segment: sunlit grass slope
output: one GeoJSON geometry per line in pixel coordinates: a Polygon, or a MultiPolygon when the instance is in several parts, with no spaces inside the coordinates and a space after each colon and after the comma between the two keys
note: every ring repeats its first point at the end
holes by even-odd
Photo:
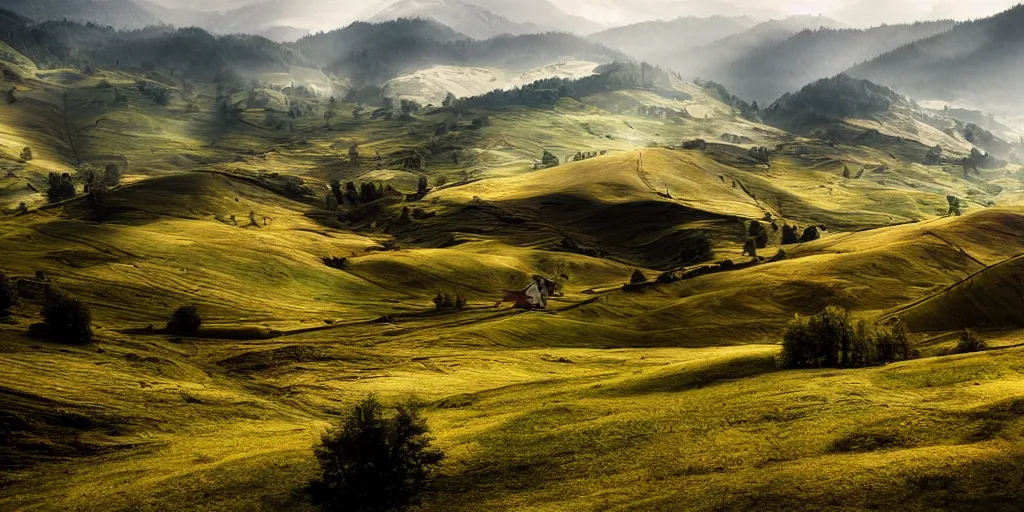
{"type": "Polygon", "coordinates": [[[22,279],[40,272],[91,306],[95,343],[77,348],[35,336],[41,301],[26,298],[0,326],[0,510],[314,510],[301,491],[316,469],[311,448],[354,400],[373,392],[387,401],[418,397],[446,460],[421,509],[432,511],[509,510],[1016,510],[1021,503],[1024,361],[1018,256],[1024,251],[1024,216],[1016,205],[1022,189],[1012,167],[964,177],[957,166],[927,166],[912,158],[923,147],[917,140],[851,146],[800,137],[746,119],[697,85],[678,83],[674,99],[648,91],[621,91],[561,101],[551,109],[422,110],[405,119],[351,115],[355,104],[339,104],[333,119],[318,108],[289,119],[281,91],[260,89],[271,99],[224,121],[216,113],[214,84],[191,84],[161,72],[40,70],[1,46],[0,57],[21,72],[17,103],[0,107],[0,269],[22,279]],[[971,355],[927,357],[874,369],[781,371],[774,361],[785,322],[832,303],[870,321],[903,318],[923,356],[946,354],[961,326],[983,327],[993,350],[971,355]],[[781,246],[777,230],[759,254],[780,259],[675,282],[623,289],[635,269],[653,280],[663,271],[678,270],[696,231],[710,235],[715,254],[702,263],[750,261],[741,252],[748,224],[770,217],[780,224],[828,225],[822,240],[781,246]],[[45,206],[45,175],[112,163],[123,167],[125,176],[98,211],[84,196],[45,206]],[[323,200],[331,180],[379,181],[412,195],[423,176],[431,189],[423,198],[397,196],[328,213],[323,200]],[[535,273],[557,279],[561,291],[543,312],[493,307],[504,290],[523,289],[535,273]],[[197,302],[205,322],[195,337],[171,335],[161,329],[175,307],[197,302]],[[147,79],[173,89],[173,100],[162,106],[135,87],[147,79]],[[433,311],[436,293],[458,294],[470,301],[463,311],[433,311]],[[964,217],[945,217],[948,194],[964,199],[964,217]],[[563,161],[556,168],[534,169],[546,149],[563,161]],[[669,149],[697,137],[707,140],[707,150],[669,149]],[[279,184],[299,177],[309,193],[291,194],[279,184]],[[771,147],[771,165],[756,162],[749,149],[771,147]],[[33,160],[18,161],[24,146],[33,147],[33,160]],[[571,163],[577,151],[600,156],[571,163]],[[425,168],[404,159],[422,154],[425,168]],[[29,212],[12,212],[24,200],[29,212]]]}

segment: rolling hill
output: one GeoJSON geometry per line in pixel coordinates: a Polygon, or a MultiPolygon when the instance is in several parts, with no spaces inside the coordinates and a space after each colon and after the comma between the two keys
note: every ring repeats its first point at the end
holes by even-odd
{"type": "Polygon", "coordinates": [[[417,509],[425,512],[499,510],[909,510],[1016,510],[1024,497],[1023,331],[1019,319],[1024,223],[1022,167],[1002,162],[965,172],[972,147],[939,112],[927,114],[887,86],[844,75],[812,83],[755,112],[721,87],[629,60],[617,50],[568,34],[499,37],[478,41],[426,19],[355,25],[283,45],[261,38],[164,27],[126,33],[63,22],[34,23],[0,13],[0,87],[14,99],[0,102],[0,268],[15,280],[20,302],[0,315],[0,510],[318,510],[304,489],[319,470],[313,450],[359,399],[373,393],[388,405],[415,399],[444,460],[417,509]],[[904,319],[914,351],[909,360],[865,368],[782,369],[776,361],[788,322],[829,305],[840,305],[868,326],[904,319]],[[94,338],[84,345],[47,333],[41,313],[48,289],[57,286],[89,306],[94,338]],[[431,93],[461,85],[470,96],[493,78],[499,84],[537,79],[514,90],[461,98],[445,106],[397,108],[381,94],[391,87],[431,93]],[[543,311],[494,305],[507,290],[522,290],[536,274],[556,280],[557,292],[543,311]],[[974,354],[949,354],[950,339],[964,326],[982,327],[990,349],[974,354]],[[203,321],[193,333],[166,328],[173,311],[196,304],[203,321]],[[90,172],[116,166],[120,182],[84,191],[90,172]],[[48,197],[49,173],[68,173],[70,197],[48,197]],[[364,96],[342,93],[361,84],[384,88],[364,96]],[[234,65],[256,71],[243,77],[215,68],[234,65]],[[466,302],[445,308],[444,294],[466,302]]]}

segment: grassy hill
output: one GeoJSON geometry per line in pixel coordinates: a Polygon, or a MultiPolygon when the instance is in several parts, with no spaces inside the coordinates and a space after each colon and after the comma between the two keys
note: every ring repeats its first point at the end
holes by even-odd
{"type": "MultiPolygon", "coordinates": [[[[1024,229],[1019,165],[1000,165],[966,173],[955,160],[969,155],[971,145],[912,116],[833,111],[809,130],[767,125],[716,89],[642,66],[612,66],[588,82],[557,81],[565,90],[529,89],[551,101],[536,105],[521,95],[496,105],[485,97],[447,107],[402,108],[325,92],[351,86],[352,77],[305,73],[311,87],[286,86],[279,75],[243,84],[184,77],[165,69],[41,68],[11,47],[2,47],[3,91],[14,86],[16,102],[0,104],[0,249],[2,270],[28,284],[24,298],[0,324],[0,510],[315,510],[302,489],[317,470],[311,449],[355,400],[374,392],[387,402],[417,397],[446,460],[422,503],[422,510],[792,510],[796,509],[1013,510],[1021,498],[1021,332],[1012,318],[1024,229]],[[838,304],[865,321],[906,320],[919,358],[863,369],[781,370],[775,360],[787,321],[838,304]],[[96,339],[84,346],[41,337],[37,272],[90,306],[96,339]],[[118,165],[124,178],[96,202],[77,181],[75,197],[50,203],[45,196],[47,174],[118,165]],[[560,287],[545,311],[493,307],[504,290],[523,289],[535,273],[551,277],[560,287]],[[977,354],[947,355],[954,329],[981,326],[993,349],[977,354]],[[163,329],[172,311],[197,303],[205,321],[193,337],[163,329]],[[333,197],[331,183],[373,184],[383,197],[333,197]],[[820,231],[820,239],[782,245],[782,225],[820,231]],[[755,221],[769,234],[756,259],[742,252],[755,221]],[[440,292],[468,299],[463,310],[438,312],[431,300],[440,292]],[[924,152],[939,140],[945,158],[925,163],[924,152]],[[959,198],[963,216],[948,215],[948,195],[959,198]],[[624,288],[636,270],[649,281],[624,288]]],[[[817,104],[809,94],[785,105],[795,116],[817,104]]]]}

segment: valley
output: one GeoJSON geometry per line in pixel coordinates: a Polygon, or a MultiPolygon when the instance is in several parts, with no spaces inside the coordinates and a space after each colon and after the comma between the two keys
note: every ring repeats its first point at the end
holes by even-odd
{"type": "MultiPolygon", "coordinates": [[[[12,279],[19,298],[0,322],[0,510],[319,510],[305,490],[320,471],[313,450],[356,402],[372,393],[388,404],[416,400],[444,459],[413,511],[750,510],[1017,510],[1024,497],[1023,317],[1024,177],[1013,118],[914,100],[884,81],[873,82],[907,47],[871,64],[832,60],[826,75],[778,73],[798,82],[756,105],[752,93],[631,59],[611,35],[536,34],[509,11],[498,21],[523,27],[522,34],[471,38],[436,21],[375,19],[288,43],[164,26],[129,32],[62,21],[41,23],[0,9],[0,216],[0,271],[12,279]],[[906,325],[911,356],[885,365],[784,369],[780,353],[794,317],[814,315],[836,305],[867,326],[906,325]],[[78,344],[47,333],[42,312],[55,288],[81,300],[91,312],[92,341],[78,344]],[[536,275],[551,279],[556,288],[543,310],[495,304],[505,292],[523,290],[536,275]],[[178,307],[196,305],[203,322],[187,334],[168,324],[178,307]],[[963,354],[957,340],[964,328],[977,331],[988,346],[963,354]]],[[[780,27],[721,18],[735,46],[692,33],[694,48],[717,44],[723,55],[780,27]]],[[[964,29],[936,22],[912,27],[923,48],[964,29]]],[[[874,37],[850,28],[800,30],[800,38],[874,37]]],[[[904,45],[902,25],[873,51],[904,45]]]]}

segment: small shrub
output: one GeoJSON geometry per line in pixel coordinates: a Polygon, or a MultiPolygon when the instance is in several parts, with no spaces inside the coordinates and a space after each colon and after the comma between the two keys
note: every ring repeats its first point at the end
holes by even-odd
{"type": "Polygon", "coordinates": [[[959,216],[962,214],[961,207],[961,202],[959,198],[955,196],[949,195],[947,196],[948,208],[947,216],[959,216]]]}
{"type": "Polygon", "coordinates": [[[108,164],[104,169],[102,178],[104,183],[107,187],[115,187],[120,184],[122,177],[122,172],[120,168],[117,164],[108,164]]]}
{"type": "Polygon", "coordinates": [[[439,292],[433,300],[433,302],[437,311],[459,311],[465,308],[468,301],[461,296],[457,295],[453,296],[447,293],[443,294],[439,292]]]}
{"type": "Polygon", "coordinates": [[[683,248],[680,252],[680,264],[685,266],[704,262],[712,260],[715,256],[712,237],[703,231],[697,231],[687,235],[683,243],[683,248]]]}
{"type": "Polygon", "coordinates": [[[418,181],[417,192],[418,196],[425,196],[429,189],[429,184],[427,176],[420,176],[418,181]]]}
{"type": "Polygon", "coordinates": [[[333,257],[329,256],[323,258],[323,261],[328,267],[336,269],[342,269],[346,268],[348,257],[333,257]]]}
{"type": "Polygon", "coordinates": [[[784,224],[782,228],[781,244],[786,245],[795,244],[799,242],[800,235],[798,235],[799,227],[795,225],[784,224]]]}
{"type": "Polygon", "coordinates": [[[33,158],[33,153],[30,147],[24,147],[20,155],[20,159],[26,161],[31,161],[33,158]]]}
{"type": "Polygon", "coordinates": [[[559,157],[548,151],[544,149],[541,162],[544,167],[553,167],[559,165],[560,161],[559,157]]]}
{"type": "Polygon", "coordinates": [[[812,241],[820,239],[821,235],[819,230],[817,226],[808,226],[804,231],[799,242],[803,243],[812,241]]]}
{"type": "Polygon", "coordinates": [[[432,448],[429,430],[417,407],[413,405],[399,405],[391,415],[375,396],[371,395],[352,407],[339,426],[323,435],[322,444],[313,450],[320,467],[320,474],[308,487],[314,502],[328,512],[379,512],[400,510],[416,503],[433,471],[439,466],[444,456],[440,450],[432,448]]]}
{"type": "Polygon", "coordinates": [[[747,233],[748,237],[754,240],[758,249],[762,249],[766,247],[769,241],[769,234],[763,223],[756,221],[751,221],[749,225],[747,233]]]}
{"type": "Polygon", "coordinates": [[[957,345],[957,353],[971,353],[981,351],[987,348],[987,343],[982,339],[971,329],[965,329],[959,333],[957,345]]]}
{"type": "Polygon", "coordinates": [[[686,150],[699,150],[703,151],[706,150],[707,144],[704,139],[695,139],[691,140],[682,142],[682,148],[686,150]]]}
{"type": "Polygon", "coordinates": [[[87,343],[92,339],[91,318],[91,312],[85,303],[61,290],[54,287],[50,289],[46,296],[42,315],[51,335],[58,340],[79,344],[87,343]]]}
{"type": "Polygon", "coordinates": [[[752,238],[747,238],[744,244],[742,251],[742,255],[748,255],[753,258],[757,258],[757,242],[752,238]]]}
{"type": "Polygon", "coordinates": [[[70,174],[66,173],[59,174],[51,171],[48,176],[48,185],[46,193],[48,201],[52,203],[58,202],[73,198],[76,193],[76,189],[73,178],[70,174]]]}
{"type": "Polygon", "coordinates": [[[326,194],[324,198],[324,205],[327,210],[332,212],[337,210],[339,206],[338,194],[332,191],[326,194]]]}
{"type": "Polygon", "coordinates": [[[7,276],[8,275],[0,271],[0,314],[9,311],[11,307],[17,305],[19,296],[15,282],[7,276]]]}
{"type": "Polygon", "coordinates": [[[675,282],[680,280],[679,276],[673,271],[668,271],[670,272],[665,272],[661,274],[657,277],[656,281],[663,284],[675,282]]]}
{"type": "Polygon", "coordinates": [[[198,305],[192,305],[180,306],[172,315],[167,324],[167,329],[175,334],[190,336],[197,334],[202,324],[202,318],[199,311],[198,305]]]}
{"type": "Polygon", "coordinates": [[[632,274],[630,280],[630,284],[638,284],[642,283],[647,282],[647,278],[641,270],[637,269],[632,274]]]}

